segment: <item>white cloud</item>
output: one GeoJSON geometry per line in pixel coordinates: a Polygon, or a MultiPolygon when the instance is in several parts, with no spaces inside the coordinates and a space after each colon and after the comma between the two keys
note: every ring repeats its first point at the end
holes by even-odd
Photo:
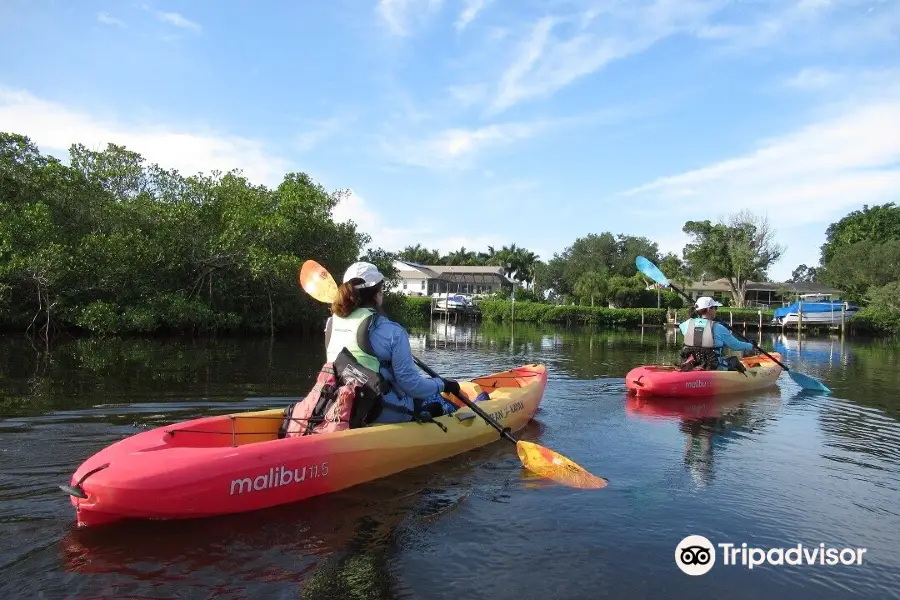
{"type": "Polygon", "coordinates": [[[101,12],[96,15],[97,19],[101,24],[113,26],[126,27],[125,23],[121,20],[112,16],[105,12],[101,12]]]}
{"type": "Polygon", "coordinates": [[[179,28],[186,29],[199,33],[202,31],[202,27],[197,23],[188,19],[179,13],[175,12],[157,12],[157,17],[161,20],[179,28]]]}
{"type": "Polygon", "coordinates": [[[404,164],[432,169],[447,169],[471,167],[475,158],[489,149],[505,146],[515,142],[531,138],[550,129],[556,123],[552,121],[534,121],[532,122],[513,122],[490,125],[478,128],[449,128],[422,139],[402,139],[394,138],[384,144],[384,151],[396,161],[404,164]]]}
{"type": "Polygon", "coordinates": [[[470,249],[480,250],[489,245],[501,246],[512,242],[508,239],[493,234],[481,235],[445,235],[444,230],[435,228],[433,223],[426,221],[417,222],[413,219],[404,222],[402,227],[391,225],[382,217],[377,208],[372,206],[368,201],[351,189],[341,200],[333,211],[333,218],[338,222],[354,221],[359,229],[372,237],[368,248],[378,247],[390,251],[399,251],[408,246],[417,244],[446,253],[458,249],[463,246],[470,249]]]}
{"type": "Polygon", "coordinates": [[[487,5],[492,0],[464,0],[464,7],[459,16],[455,24],[456,30],[461,31],[466,28],[487,5]]]}
{"type": "Polygon", "coordinates": [[[460,85],[450,86],[447,90],[458,104],[464,108],[470,107],[480,103],[486,97],[489,90],[487,84],[479,83],[474,84],[460,85]]]}
{"type": "Polygon", "coordinates": [[[900,4],[893,0],[758,0],[746,13],[742,13],[739,23],[712,25],[713,30],[727,30],[729,35],[721,37],[723,49],[740,52],[757,51],[765,47],[774,48],[779,52],[800,53],[822,50],[838,51],[857,50],[863,47],[885,43],[892,44],[897,40],[896,30],[900,22],[900,4]]]}
{"type": "MultiPolygon", "coordinates": [[[[465,247],[470,250],[483,251],[489,246],[500,247],[514,243],[521,245],[521,240],[516,238],[515,232],[479,233],[463,233],[456,235],[447,235],[446,227],[437,226],[431,217],[418,220],[410,218],[403,221],[403,226],[391,225],[370,202],[351,189],[341,200],[333,211],[333,218],[339,222],[354,221],[359,229],[372,237],[369,247],[378,247],[390,251],[399,251],[406,247],[420,244],[427,248],[436,250],[443,254],[465,247]]],[[[528,182],[511,182],[511,188],[529,189],[532,184],[528,182]]],[[[540,254],[546,250],[530,249],[546,259],[550,254],[540,254]]]]}
{"type": "Polygon", "coordinates": [[[379,247],[389,250],[402,248],[406,243],[412,244],[423,233],[418,227],[397,227],[389,225],[376,209],[370,206],[366,200],[351,188],[347,194],[343,196],[333,211],[334,221],[341,222],[353,221],[359,229],[372,237],[369,247],[379,247]]]}
{"type": "MultiPolygon", "coordinates": [[[[621,193],[620,198],[632,204],[640,204],[645,210],[665,212],[668,218],[705,218],[698,213],[706,212],[706,218],[717,219],[712,213],[733,213],[745,208],[761,215],[766,214],[777,227],[782,240],[790,240],[790,230],[820,223],[823,234],[827,225],[864,204],[873,205],[895,200],[900,184],[900,85],[897,79],[882,79],[878,94],[863,99],[853,96],[853,89],[846,92],[852,100],[832,105],[828,113],[793,132],[759,143],[757,148],[745,154],[680,174],[663,177],[621,193]]],[[[817,247],[810,251],[810,256],[819,254],[817,247]]],[[[808,265],[816,261],[808,258],[808,265]]]]}
{"type": "Polygon", "coordinates": [[[309,129],[300,133],[295,136],[295,147],[302,152],[309,152],[326,140],[333,137],[345,129],[354,119],[347,117],[333,117],[313,123],[309,129]]]}
{"type": "Polygon", "coordinates": [[[810,67],[802,70],[796,75],[788,80],[786,84],[789,87],[804,90],[813,90],[831,87],[841,79],[840,75],[833,71],[819,67],[810,67]]]}
{"type": "Polygon", "coordinates": [[[495,114],[503,111],[522,101],[546,97],[615,60],[643,51],[664,38],[680,31],[692,31],[702,26],[707,18],[720,4],[715,0],[655,0],[648,2],[635,2],[599,5],[576,17],[545,16],[538,20],[520,43],[514,59],[501,76],[488,112],[495,114]],[[553,32],[559,28],[570,32],[554,37],[553,32]],[[574,21],[578,26],[567,29],[574,21]]]}
{"type": "Polygon", "coordinates": [[[496,115],[524,102],[546,98],[617,61],[646,51],[665,39],[678,35],[689,35],[706,43],[710,52],[723,55],[765,51],[774,55],[786,54],[795,56],[823,51],[843,52],[882,46],[888,54],[897,42],[900,23],[900,3],[895,0],[756,0],[749,2],[730,0],[597,0],[575,9],[565,2],[549,2],[541,11],[541,17],[526,25],[519,21],[507,24],[513,32],[503,48],[477,54],[473,68],[490,87],[484,99],[487,116],[496,115]]]}
{"type": "Polygon", "coordinates": [[[392,35],[400,37],[409,35],[411,27],[420,24],[440,8],[444,0],[379,0],[376,9],[379,15],[392,35]]]}
{"type": "Polygon", "coordinates": [[[630,106],[622,108],[599,109],[592,112],[569,117],[538,119],[527,121],[513,121],[476,127],[451,127],[420,135],[399,135],[393,127],[382,143],[381,152],[390,160],[402,164],[436,170],[468,169],[477,166],[477,160],[485,155],[538,136],[562,131],[569,128],[620,122],[653,109],[636,103],[630,106]]]}
{"type": "Polygon", "coordinates": [[[274,186],[281,182],[283,175],[290,170],[290,164],[282,158],[268,153],[262,142],[242,137],[205,132],[191,132],[173,125],[139,125],[121,122],[108,117],[103,118],[37,97],[27,92],[0,88],[0,131],[19,133],[27,136],[44,151],[53,151],[56,156],[64,155],[72,143],[81,143],[90,148],[103,149],[109,142],[122,145],[141,154],[150,162],[155,162],[166,168],[174,168],[187,175],[214,170],[227,171],[238,167],[252,182],[274,186]]]}

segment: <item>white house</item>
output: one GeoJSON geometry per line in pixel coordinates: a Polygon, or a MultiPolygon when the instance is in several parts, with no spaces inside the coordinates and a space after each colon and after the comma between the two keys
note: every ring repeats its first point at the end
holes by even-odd
{"type": "Polygon", "coordinates": [[[503,289],[511,290],[517,283],[505,276],[503,268],[499,266],[466,266],[424,265],[407,261],[396,260],[393,264],[399,273],[400,282],[391,290],[409,295],[426,296],[444,292],[472,295],[489,294],[503,289]]]}

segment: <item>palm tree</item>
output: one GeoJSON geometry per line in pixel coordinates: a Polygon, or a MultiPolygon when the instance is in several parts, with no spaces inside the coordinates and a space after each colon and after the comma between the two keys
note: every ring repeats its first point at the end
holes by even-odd
{"type": "Polygon", "coordinates": [[[581,298],[589,296],[591,300],[591,305],[593,308],[595,297],[600,297],[605,295],[607,291],[607,283],[606,279],[601,273],[594,271],[589,271],[582,273],[575,282],[574,289],[575,293],[581,298]]]}

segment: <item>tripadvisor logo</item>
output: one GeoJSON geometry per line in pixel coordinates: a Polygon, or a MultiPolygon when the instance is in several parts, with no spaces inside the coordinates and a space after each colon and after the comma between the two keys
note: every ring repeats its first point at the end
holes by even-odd
{"type": "Polygon", "coordinates": [[[828,547],[823,543],[813,546],[805,546],[802,542],[787,548],[780,547],[767,549],[749,547],[745,542],[738,546],[733,543],[722,543],[714,544],[704,536],[690,535],[679,542],[675,550],[675,561],[680,570],[688,575],[695,576],[703,575],[710,571],[717,561],[717,546],[721,557],[721,564],[727,566],[744,566],[751,570],[755,567],[763,565],[781,566],[786,565],[861,565],[866,548],[842,548],[828,547]]]}
{"type": "Polygon", "coordinates": [[[714,565],[716,560],[714,545],[706,538],[698,535],[691,535],[684,538],[677,546],[675,552],[675,560],[678,567],[686,574],[693,576],[705,575],[714,565]]]}

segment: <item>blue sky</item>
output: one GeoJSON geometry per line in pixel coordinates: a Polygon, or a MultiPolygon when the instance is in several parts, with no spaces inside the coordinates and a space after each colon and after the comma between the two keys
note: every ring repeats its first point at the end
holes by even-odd
{"type": "Polygon", "coordinates": [[[335,213],[339,219],[353,218],[380,246],[394,250],[415,242],[443,250],[518,243],[548,259],[583,234],[606,231],[645,235],[679,253],[686,239],[680,230],[687,219],[720,219],[745,208],[769,219],[787,252],[769,274],[781,281],[800,263],[816,264],[827,225],[854,209],[900,198],[900,0],[321,0],[270,2],[205,1],[3,0],[0,9],[0,129],[29,135],[44,151],[62,155],[73,141],[101,149],[107,142],[121,143],[158,163],[188,173],[239,168],[255,182],[276,185],[286,171],[305,171],[329,189],[348,188],[353,192],[335,213]]]}

